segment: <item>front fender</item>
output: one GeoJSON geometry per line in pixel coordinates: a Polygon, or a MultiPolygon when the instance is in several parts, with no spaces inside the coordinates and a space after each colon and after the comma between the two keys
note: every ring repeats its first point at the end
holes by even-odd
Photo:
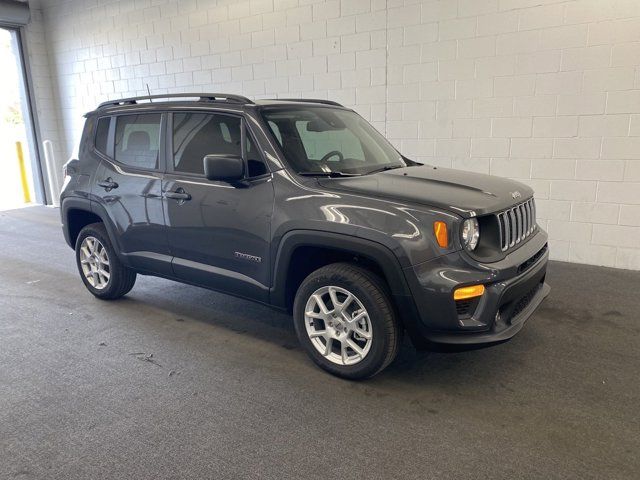
{"type": "Polygon", "coordinates": [[[275,307],[286,308],[286,289],[287,275],[293,253],[297,247],[306,246],[335,249],[369,259],[377,264],[385,275],[393,300],[401,321],[415,345],[420,345],[421,337],[417,323],[419,317],[414,299],[409,288],[400,259],[394,253],[394,249],[375,241],[351,235],[315,230],[302,229],[287,232],[276,247],[276,252],[272,257],[273,285],[270,291],[270,303],[275,307]]]}
{"type": "Polygon", "coordinates": [[[374,262],[380,267],[388,281],[390,290],[393,295],[411,295],[404,275],[402,265],[391,249],[382,244],[355,236],[316,230],[293,230],[284,235],[276,248],[276,252],[272,257],[273,285],[271,289],[271,303],[280,307],[284,307],[286,302],[285,293],[286,281],[292,255],[296,248],[303,246],[323,248],[328,248],[366,258],[374,262]]]}

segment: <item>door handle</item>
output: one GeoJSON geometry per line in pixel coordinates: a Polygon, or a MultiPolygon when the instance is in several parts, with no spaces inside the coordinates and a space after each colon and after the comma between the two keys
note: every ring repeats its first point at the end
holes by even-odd
{"type": "Polygon", "coordinates": [[[118,188],[118,183],[114,182],[111,177],[110,177],[105,180],[98,182],[98,185],[103,188],[108,192],[113,189],[118,188]]]}
{"type": "Polygon", "coordinates": [[[175,192],[165,192],[165,197],[168,198],[172,199],[177,200],[179,204],[181,204],[192,199],[191,195],[188,193],[182,188],[178,188],[175,192]]]}

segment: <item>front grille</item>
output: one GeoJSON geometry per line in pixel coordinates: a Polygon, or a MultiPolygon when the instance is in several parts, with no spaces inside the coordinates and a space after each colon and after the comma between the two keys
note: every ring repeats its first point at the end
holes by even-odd
{"type": "Polygon", "coordinates": [[[500,213],[496,214],[498,221],[500,233],[500,240],[501,250],[505,251],[521,242],[535,231],[536,227],[536,211],[534,199],[532,198],[528,200],[500,213]]]}
{"type": "Polygon", "coordinates": [[[547,250],[548,248],[546,244],[539,251],[530,258],[518,266],[518,274],[521,273],[527,269],[541,258],[547,250]]]}

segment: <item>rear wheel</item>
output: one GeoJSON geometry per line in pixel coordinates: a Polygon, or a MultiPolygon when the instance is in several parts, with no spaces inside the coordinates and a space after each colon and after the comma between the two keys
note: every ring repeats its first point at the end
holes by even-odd
{"type": "Polygon", "coordinates": [[[351,379],[369,378],[384,369],[395,357],[399,348],[401,331],[384,283],[380,278],[368,270],[347,263],[338,263],[323,267],[310,274],[302,283],[297,292],[294,304],[294,321],[297,335],[304,348],[317,365],[335,375],[351,379]]]}
{"type": "Polygon", "coordinates": [[[117,299],[127,294],[134,286],[136,279],[136,273],[126,267],[120,262],[110,241],[103,223],[95,223],[86,226],[82,229],[76,241],[76,260],[79,272],[86,287],[94,296],[103,299],[117,299]]]}

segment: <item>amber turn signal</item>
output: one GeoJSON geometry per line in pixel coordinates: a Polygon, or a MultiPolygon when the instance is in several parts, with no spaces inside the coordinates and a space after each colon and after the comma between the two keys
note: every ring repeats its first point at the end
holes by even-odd
{"type": "Polygon", "coordinates": [[[459,288],[454,291],[454,300],[463,300],[478,297],[484,294],[485,289],[484,285],[480,284],[481,285],[475,285],[464,287],[459,288]]]}
{"type": "Polygon", "coordinates": [[[437,242],[440,247],[445,248],[448,246],[448,232],[446,223],[441,221],[434,221],[434,232],[437,242]]]}

